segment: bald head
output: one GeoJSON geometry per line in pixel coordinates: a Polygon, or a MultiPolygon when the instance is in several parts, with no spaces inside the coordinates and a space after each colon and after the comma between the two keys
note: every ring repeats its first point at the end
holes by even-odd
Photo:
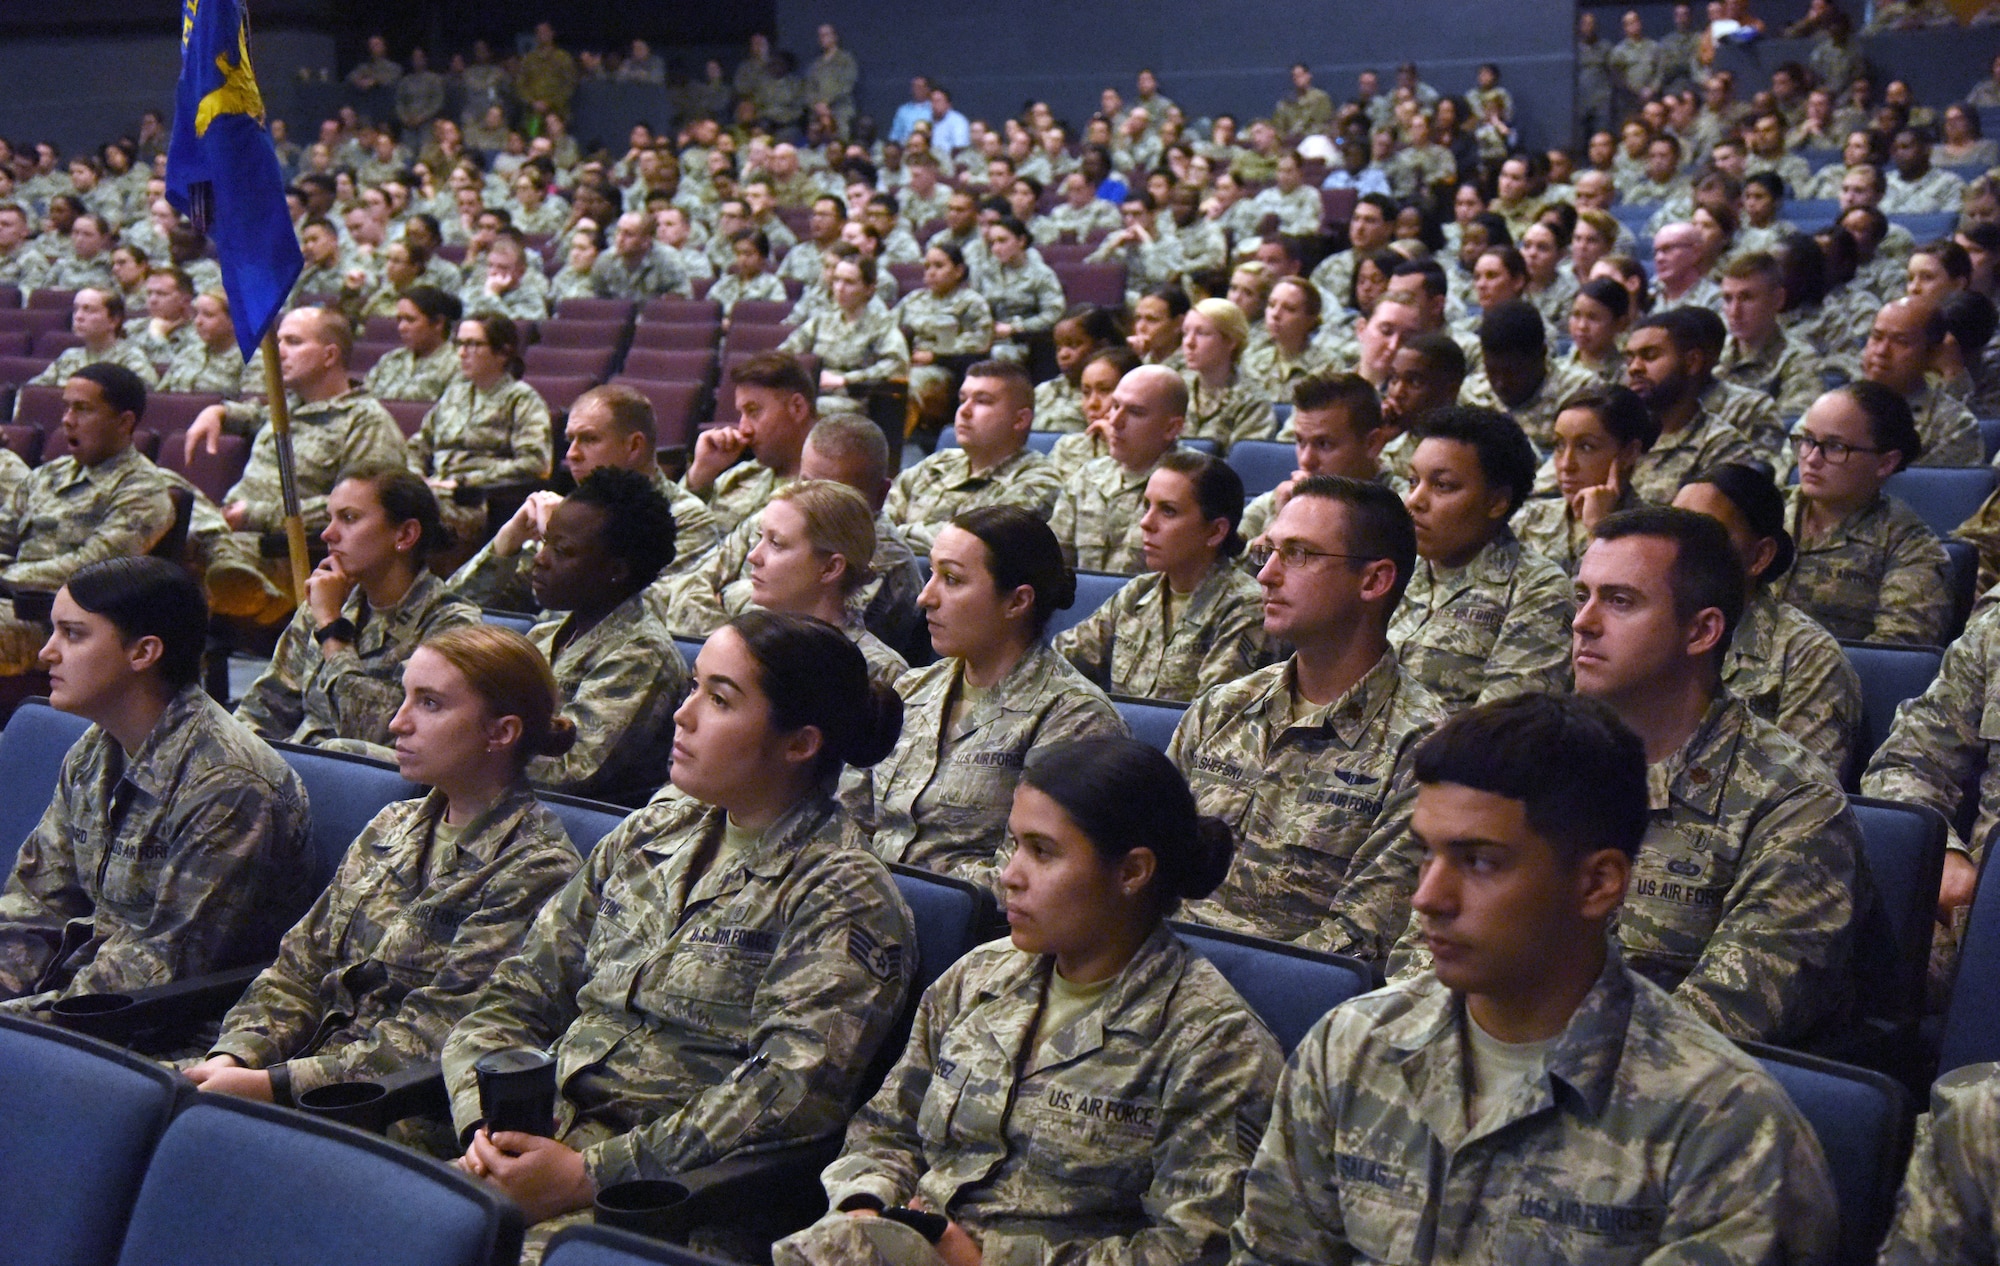
{"type": "Polygon", "coordinates": [[[1180,375],[1164,366],[1141,366],[1126,373],[1112,393],[1109,418],[1111,432],[1108,445],[1111,456],[1130,471],[1149,470],[1177,440],[1185,424],[1188,397],[1187,388],[1180,375]]]}
{"type": "Polygon", "coordinates": [[[1861,355],[1863,376],[1909,397],[1922,390],[1941,338],[1940,323],[1935,320],[1935,306],[1927,299],[1904,296],[1880,307],[1861,355]]]}
{"type": "Polygon", "coordinates": [[[1664,287],[1675,294],[1684,291],[1698,279],[1699,265],[1703,242],[1700,231],[1691,223],[1677,222],[1662,227],[1654,238],[1654,262],[1656,275],[1664,287]]]}

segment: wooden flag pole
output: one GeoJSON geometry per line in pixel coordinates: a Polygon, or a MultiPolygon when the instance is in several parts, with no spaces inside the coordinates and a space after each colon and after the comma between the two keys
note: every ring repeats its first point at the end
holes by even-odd
{"type": "Polygon", "coordinates": [[[281,487],[285,529],[295,598],[302,607],[306,602],[306,584],[310,566],[289,427],[288,406],[279,365],[275,324],[263,337],[264,376],[281,487]]]}

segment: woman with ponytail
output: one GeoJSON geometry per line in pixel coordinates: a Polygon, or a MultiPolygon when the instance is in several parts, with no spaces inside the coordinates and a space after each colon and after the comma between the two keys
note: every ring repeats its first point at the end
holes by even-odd
{"type": "MultiPolygon", "coordinates": [[[[599,842],[579,876],[546,907],[518,956],[504,963],[445,1046],[443,1064],[464,1152],[459,1167],[501,1189],[527,1213],[530,1262],[558,1227],[586,1218],[599,1189],[632,1179],[663,1179],[727,1156],[831,1136],[848,1117],[864,1074],[903,1006],[917,962],[911,919],[886,868],[866,850],[845,843],[844,820],[830,793],[843,768],[873,764],[894,748],[903,710],[895,691],[871,681],[862,653],[841,631],[818,619],[757,610],[740,615],[708,637],[695,663],[691,693],[675,715],[672,785],[599,842]],[[549,1051],[558,1066],[557,1137],[485,1129],[474,1065],[487,1054],[521,1048],[549,1051]]],[[[748,1226],[702,1229],[698,1241],[739,1254],[748,1226]]]]}
{"type": "Polygon", "coordinates": [[[560,715],[555,679],[538,649],[514,631],[472,624],[433,634],[417,647],[403,668],[404,700],[389,724],[401,773],[431,792],[383,808],[348,849],[335,877],[226,1018],[207,1059],[188,1071],[202,1089],[287,1104],[318,1085],[378,1078],[439,1057],[445,1038],[500,963],[519,949],[537,912],[577,871],[580,861],[560,822],[529,790],[525,771],[530,760],[567,751],[576,729],[560,715]]]}
{"type": "Polygon", "coordinates": [[[1243,1177],[1268,1116],[1282,1058],[1270,1034],[1212,965],[1188,950],[1163,922],[1181,902],[1213,892],[1232,861],[1232,833],[1222,820],[1199,816],[1184,778],[1163,755],[1130,738],[1095,738],[1047,746],[1028,760],[1007,821],[1013,854],[998,875],[1011,935],[961,958],[925,993],[906,1049],[880,1091],[849,1126],[843,1155],[822,1175],[832,1212],[817,1225],[774,1246],[778,1266],[927,1261],[898,1216],[912,1207],[949,1215],[932,1252],[944,1262],[1086,1261],[1112,1266],[1142,1262],[1221,1263],[1229,1253],[1228,1226],[1240,1210],[1243,1177]]]}

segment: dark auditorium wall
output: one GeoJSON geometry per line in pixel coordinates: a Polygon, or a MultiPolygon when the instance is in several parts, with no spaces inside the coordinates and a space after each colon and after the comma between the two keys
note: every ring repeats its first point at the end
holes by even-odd
{"type": "Polygon", "coordinates": [[[1058,115],[1080,123],[1094,108],[1100,87],[1113,83],[1130,98],[1135,70],[1149,64],[1161,74],[1164,91],[1194,116],[1219,110],[1267,112],[1286,84],[1286,66],[1301,58],[1313,66],[1318,84],[1338,98],[1350,94],[1358,70],[1379,67],[1388,87],[1395,62],[1413,56],[1427,81],[1445,92],[1466,90],[1480,61],[1497,61],[1515,101],[1526,141],[1543,144],[1565,141],[1573,92],[1573,0],[1046,0],[1009,0],[1004,4],[898,0],[776,0],[780,45],[807,59],[816,51],[814,32],[819,22],[833,21],[863,66],[862,108],[884,121],[907,96],[910,75],[929,72],[947,82],[967,116],[1002,117],[1031,96],[1046,95],[1058,115]]]}
{"type": "MultiPolygon", "coordinates": [[[[144,109],[171,110],[179,65],[178,31],[166,36],[61,36],[0,40],[0,133],[15,142],[50,140],[66,153],[92,147],[115,136],[133,132],[144,109]]],[[[334,45],[330,37],[301,31],[265,30],[253,35],[252,55],[270,113],[286,114],[292,95],[291,71],[300,66],[334,66],[334,45]]]]}

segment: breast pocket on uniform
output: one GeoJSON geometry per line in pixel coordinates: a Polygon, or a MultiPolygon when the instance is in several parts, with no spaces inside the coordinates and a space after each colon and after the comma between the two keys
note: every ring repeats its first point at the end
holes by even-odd
{"type": "Polygon", "coordinates": [[[1402,1166],[1363,1154],[1336,1151],[1333,1158],[1337,1183],[1337,1197],[1347,1239],[1364,1260],[1393,1264],[1411,1263],[1415,1258],[1417,1238],[1422,1216],[1421,1201],[1413,1179],[1402,1166]]]}
{"type": "Polygon", "coordinates": [[[1741,852],[1741,841],[1722,827],[1690,823],[1657,823],[1648,829],[1635,860],[1627,905],[1619,920],[1628,948],[1660,956],[1689,968],[1698,959],[1720,920],[1727,894],[1734,881],[1741,852]],[[1651,945],[1631,940],[1635,932],[1651,945]]]}
{"type": "Polygon", "coordinates": [[[1151,1148],[1160,1125],[1159,1100],[1135,1087],[1093,1085],[1088,1078],[1056,1078],[1041,1086],[1031,1103],[1017,1104],[1030,1133],[1030,1155],[1036,1168],[1065,1182],[1138,1196],[1152,1183],[1151,1148]]]}
{"type": "Polygon", "coordinates": [[[949,1139],[960,1098],[963,1094],[970,1070],[966,1065],[940,1054],[935,1060],[930,1081],[917,1117],[919,1137],[928,1145],[942,1144],[949,1139]]]}
{"type": "Polygon", "coordinates": [[[1027,747],[1023,744],[987,747],[962,746],[953,753],[944,767],[938,793],[939,802],[953,807],[988,809],[1009,807],[1025,761],[1027,747]]]}
{"type": "Polygon", "coordinates": [[[778,940],[777,930],[729,921],[726,916],[716,921],[700,923],[688,929],[674,950],[644,968],[637,983],[637,999],[644,1010],[685,1016],[701,1026],[730,1031],[747,1029],[756,990],[771,964],[778,940]]]}

